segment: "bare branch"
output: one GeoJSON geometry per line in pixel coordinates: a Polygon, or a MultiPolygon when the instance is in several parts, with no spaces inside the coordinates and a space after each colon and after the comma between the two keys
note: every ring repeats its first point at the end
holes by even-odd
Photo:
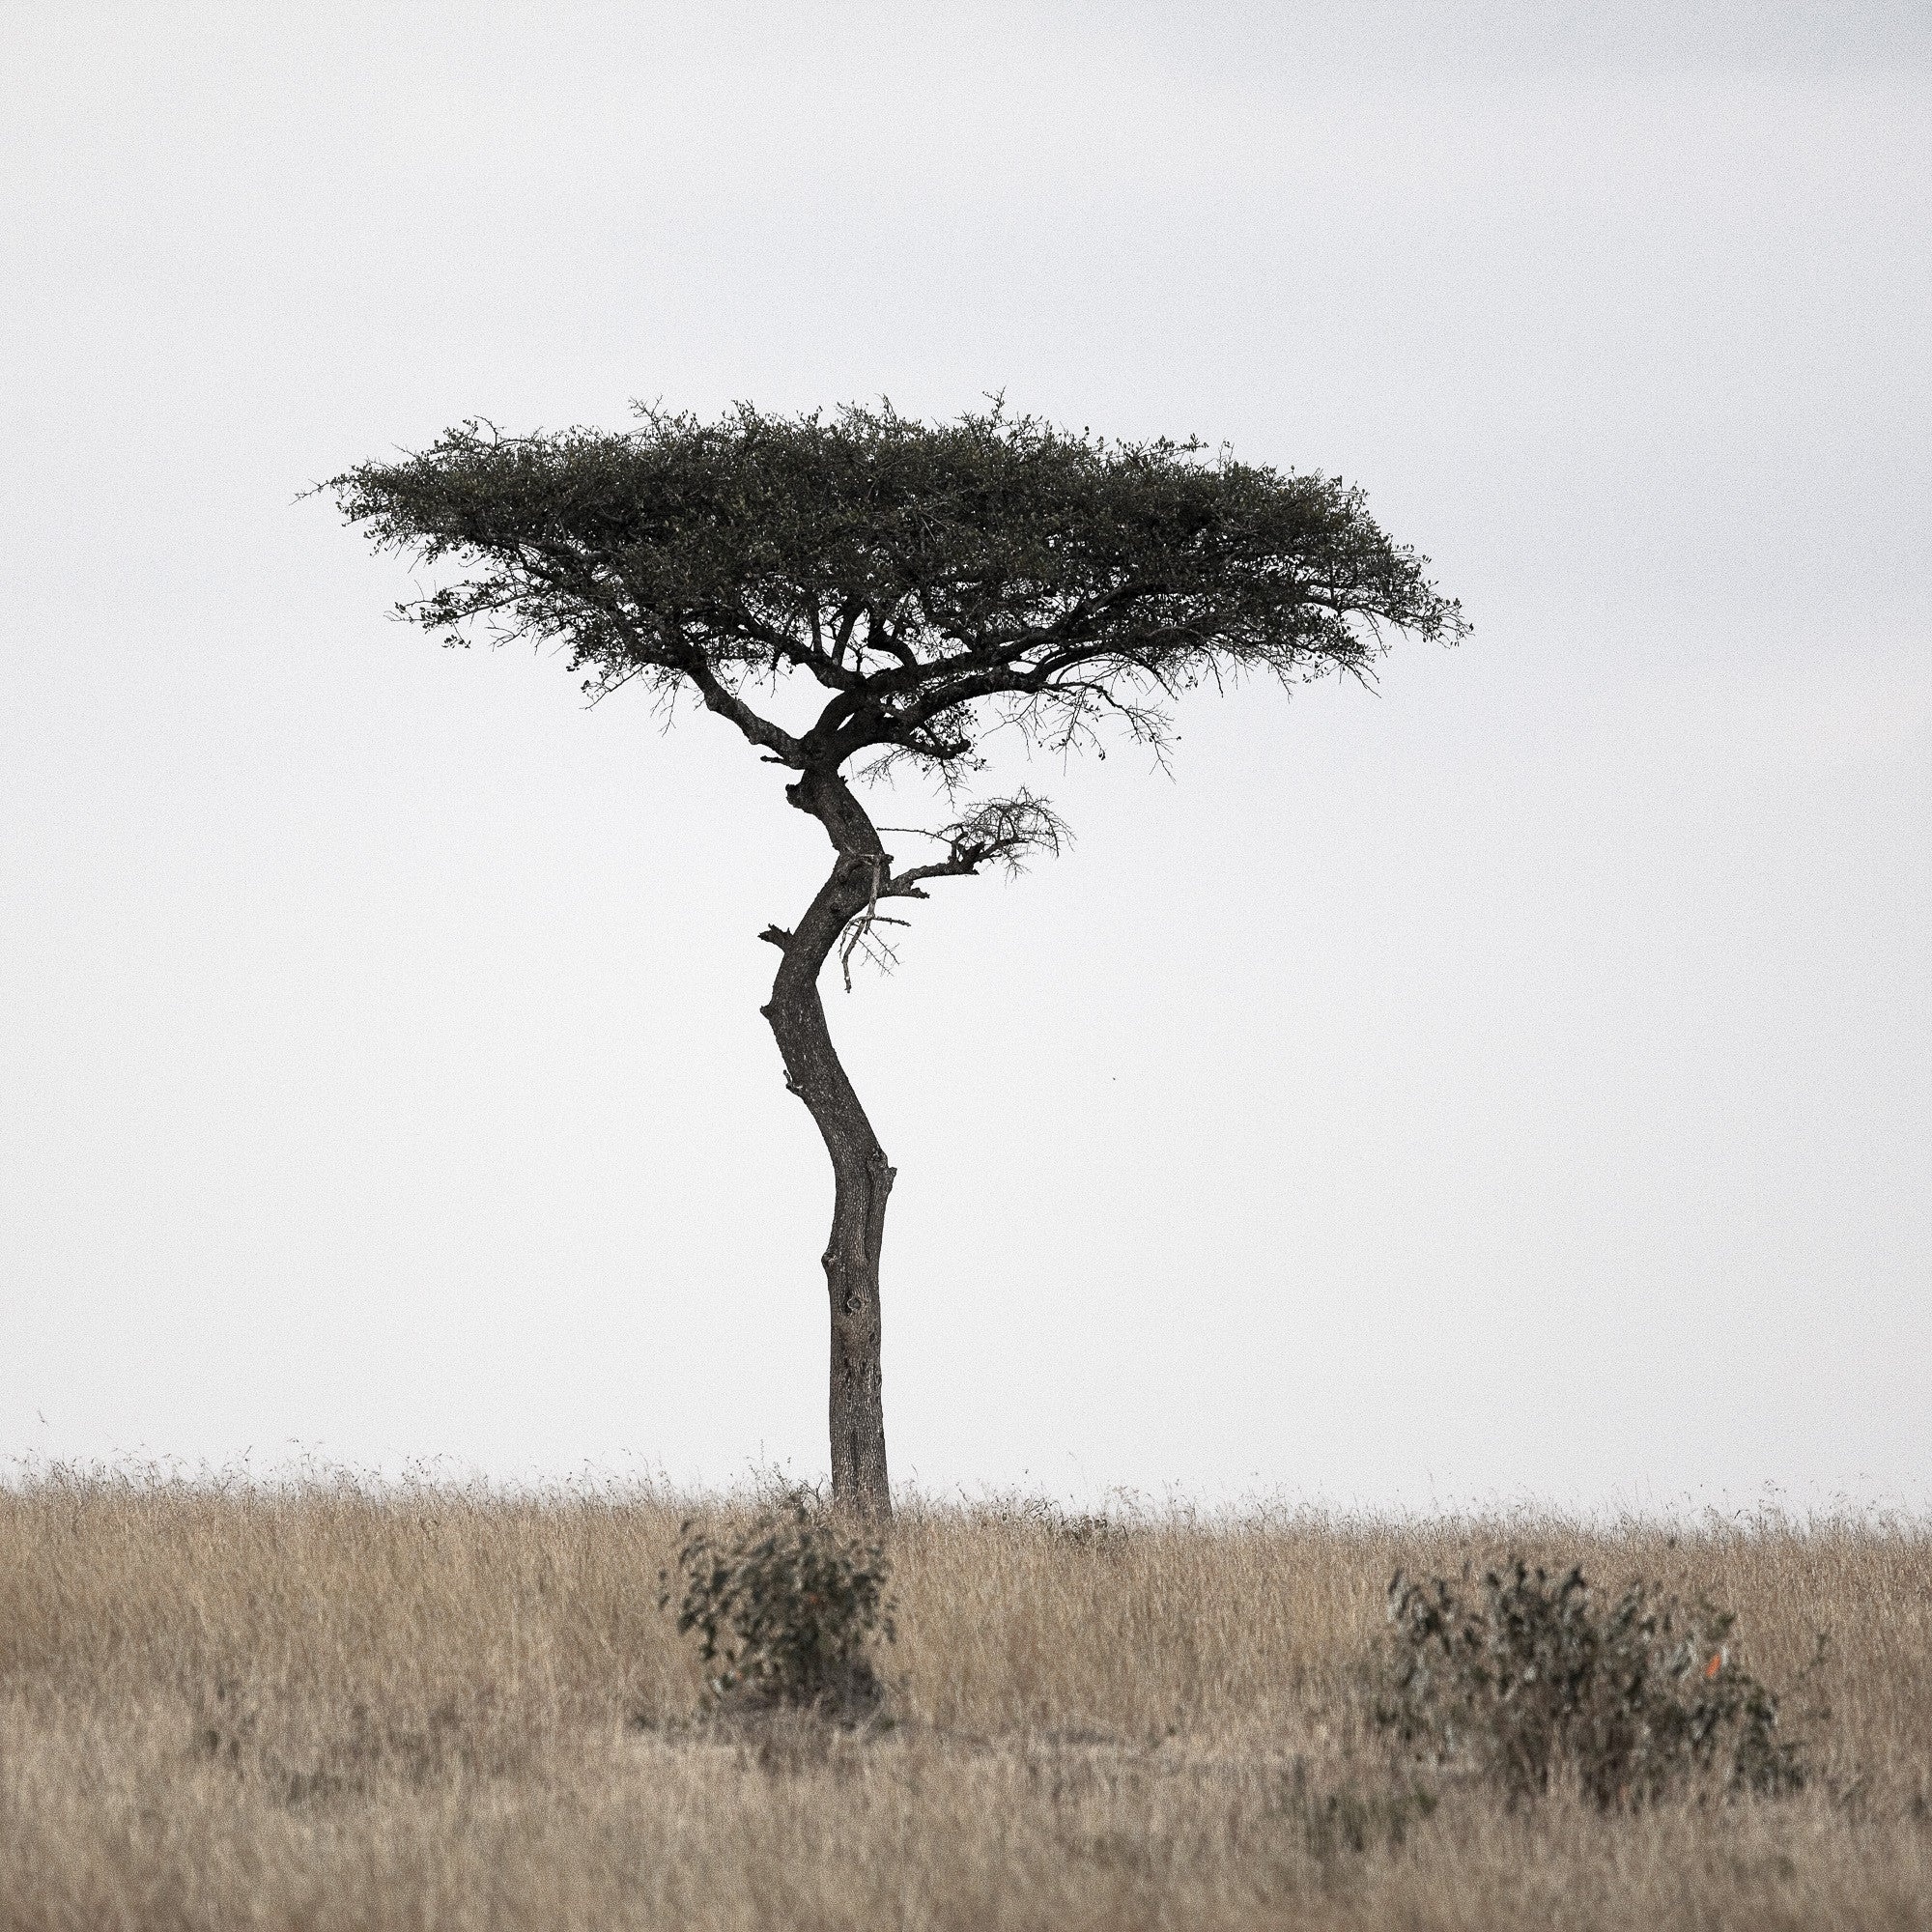
{"type": "Polygon", "coordinates": [[[855,952],[870,958],[883,971],[890,971],[897,962],[896,951],[875,929],[881,923],[905,925],[907,922],[880,914],[878,904],[891,863],[886,854],[871,854],[868,897],[866,905],[852,922],[839,951],[839,957],[845,990],[849,994],[852,989],[851,963],[855,952]]]}
{"type": "Polygon", "coordinates": [[[923,836],[937,839],[947,847],[947,857],[892,875],[880,889],[880,896],[924,896],[920,885],[932,878],[973,875],[988,864],[1003,866],[1010,875],[1020,872],[1029,854],[1042,851],[1055,857],[1071,838],[1070,831],[1046,801],[1024,788],[1010,797],[984,801],[952,824],[923,836]]]}
{"type": "Polygon", "coordinates": [[[691,681],[707,708],[731,722],[752,744],[771,753],[779,762],[793,768],[801,768],[806,760],[799,739],[755,712],[722,682],[700,649],[693,648],[679,656],[674,668],[691,681]]]}

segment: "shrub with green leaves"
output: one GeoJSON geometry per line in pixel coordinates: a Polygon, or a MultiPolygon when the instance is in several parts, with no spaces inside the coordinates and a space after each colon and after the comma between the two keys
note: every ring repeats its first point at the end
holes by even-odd
{"type": "Polygon", "coordinates": [[[1690,1780],[1702,1778],[1728,1792],[1775,1795],[1802,1787],[1806,1774],[1801,1747],[1777,1733],[1778,1699],[1733,1662],[1727,1646],[1735,1616],[1701,1602],[1689,1607],[1654,1584],[1635,1581],[1607,1603],[1596,1598],[1578,1568],[1556,1576],[1517,1559],[1484,1575],[1478,1590],[1438,1577],[1416,1582],[1398,1571],[1387,1592],[1392,1632],[1376,1659],[1373,1717],[1406,1751],[1440,1769],[1470,1774],[1497,1787],[1512,1804],[1532,1800],[1565,1777],[1605,1809],[1644,1805],[1690,1780]]]}
{"type": "MultiPolygon", "coordinates": [[[[790,1706],[852,1721],[876,1712],[885,1690],[871,1656],[876,1638],[894,1639],[893,1605],[885,1594],[891,1566],[880,1547],[849,1539],[806,1493],[794,1492],[767,1509],[739,1536],[721,1542],[691,1520],[682,1524],[678,1556],[677,1629],[698,1633],[711,1700],[743,1708],[790,1706]]],[[[661,1607],[670,1608],[674,1587],[668,1572],[662,1579],[661,1607]]]]}

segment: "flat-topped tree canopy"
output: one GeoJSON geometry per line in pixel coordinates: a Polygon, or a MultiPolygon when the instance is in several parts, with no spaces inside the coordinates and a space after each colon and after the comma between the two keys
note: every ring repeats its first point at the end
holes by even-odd
{"type": "Polygon", "coordinates": [[[416,622],[452,636],[479,622],[497,637],[562,640],[597,694],[638,678],[663,688],[685,682],[772,757],[800,771],[879,750],[954,778],[970,765],[985,726],[1000,722],[1059,747],[1085,739],[1104,715],[1156,746],[1167,737],[1167,700],[1203,677],[1257,669],[1291,682],[1335,669],[1364,674],[1392,628],[1430,638],[1461,634],[1461,610],[1427,582],[1423,559],[1388,539],[1342,481],[1203,455],[1199,442],[1116,442],[993,410],[931,427],[881,406],[783,418],[744,404],[717,423],[645,408],[638,429],[510,436],[473,421],[399,463],[364,465],[334,480],[344,511],[381,545],[469,567],[464,580],[404,608],[416,622]],[[803,673],[829,695],[816,724],[795,734],[753,709],[747,693],[785,673],[803,673]]]}
{"type": "Polygon", "coordinates": [[[1454,639],[1463,619],[1342,481],[1207,456],[1197,441],[1122,442],[1059,429],[994,407],[935,427],[899,416],[889,405],[783,417],[742,405],[715,424],[646,407],[636,429],[510,436],[474,421],[398,462],[365,464],[332,480],[342,510],[382,547],[461,567],[459,579],[401,609],[434,633],[562,642],[594,696],[638,679],[668,699],[687,687],[793,778],[785,796],[826,828],[835,866],[795,928],[765,929],[783,956],[766,1009],[791,1089],[810,1109],[835,1169],[835,1220],[824,1259],[832,1317],[831,1439],[834,1498],[876,1515],[890,1511],[882,1407],[878,1267],[892,1170],[833,1047],[816,982],[830,952],[880,947],[881,901],[924,897],[926,883],[1057,847],[1064,828],[1045,801],[1025,790],[961,807],[955,798],[993,728],[1060,750],[1095,740],[1109,720],[1159,753],[1170,734],[1170,701],[1191,685],[1261,671],[1287,683],[1340,670],[1365,678],[1392,630],[1454,639]],[[942,782],[959,815],[928,834],[940,855],[898,869],[849,781],[906,763],[942,782]],[[822,693],[815,720],[799,729],[796,691],[822,693]],[[784,688],[788,727],[762,699],[784,688]]]}

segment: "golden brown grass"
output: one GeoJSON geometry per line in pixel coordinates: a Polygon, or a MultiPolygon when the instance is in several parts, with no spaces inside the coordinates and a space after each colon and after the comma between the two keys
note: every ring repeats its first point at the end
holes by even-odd
{"type": "Polygon", "coordinates": [[[0,1494],[0,1928],[952,1928],[1517,1927],[1877,1928],[1932,1926],[1932,1541],[1921,1528],[1762,1523],[1673,1541],[1662,1529],[1586,1530],[1547,1523],[1369,1526],[1290,1519],[1217,1525],[1153,1519],[1083,1540],[1043,1511],[908,1511],[895,1531],[896,1727],[874,1735],[697,1723],[698,1669],[655,1601],[681,1512],[667,1498],[242,1490],[46,1476],[0,1494]],[[1395,1843],[1382,1824],[1391,1776],[1360,1716],[1355,1665],[1381,1627],[1386,1577],[1509,1550],[1583,1565],[1607,1584],[1642,1574],[1736,1607],[1749,1669],[1775,1687],[1796,1678],[1822,1628],[1834,1644],[1812,1788],[1782,1803],[1681,1804],[1607,1818],[1561,1796],[1520,1815],[1461,1788],[1395,1843]]]}

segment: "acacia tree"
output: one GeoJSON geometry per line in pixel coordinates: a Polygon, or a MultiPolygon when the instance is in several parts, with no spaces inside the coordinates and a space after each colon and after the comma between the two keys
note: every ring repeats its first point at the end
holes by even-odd
{"type": "Polygon", "coordinates": [[[1032,790],[970,800],[989,729],[1065,753],[1114,727],[1158,753],[1169,741],[1171,701],[1187,687],[1259,671],[1288,683],[1337,671],[1365,678],[1392,630],[1453,639],[1464,629],[1459,607],[1429,583],[1424,559],[1388,539],[1343,482],[1207,456],[1198,442],[1121,443],[1010,415],[994,408],[933,427],[880,408],[781,417],[744,405],[714,424],[646,407],[633,431],[509,435],[473,421],[401,461],[361,465],[326,485],[378,547],[462,569],[454,582],[398,609],[434,635],[561,642],[593,698],[637,681],[669,703],[688,692],[789,776],[785,799],[823,826],[835,855],[825,880],[795,924],[764,929],[781,957],[766,1016],[791,1090],[811,1112],[836,1181],[831,1237],[823,1257],[831,1308],[830,1436],[835,1501],[877,1517],[891,1511],[881,1392],[880,1252],[894,1171],[832,1044],[818,985],[827,958],[885,950],[886,906],[925,897],[930,884],[1058,850],[1065,828],[1032,790]],[[901,766],[934,779],[951,815],[901,867],[854,787],[901,766]],[[785,728],[774,701],[802,688],[819,694],[809,728],[785,728]]]}

